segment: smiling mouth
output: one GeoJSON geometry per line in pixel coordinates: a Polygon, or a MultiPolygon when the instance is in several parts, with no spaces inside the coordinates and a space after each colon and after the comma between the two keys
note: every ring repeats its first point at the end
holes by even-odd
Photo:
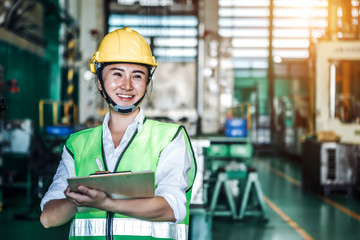
{"type": "Polygon", "coordinates": [[[118,97],[123,98],[128,98],[129,99],[133,97],[133,95],[128,95],[116,94],[118,97]]]}
{"type": "Polygon", "coordinates": [[[121,94],[116,94],[116,95],[120,101],[127,102],[132,101],[134,99],[135,95],[121,94]]]}

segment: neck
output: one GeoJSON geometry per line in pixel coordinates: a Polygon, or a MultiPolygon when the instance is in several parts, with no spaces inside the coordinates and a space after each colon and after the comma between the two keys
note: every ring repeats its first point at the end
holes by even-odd
{"type": "Polygon", "coordinates": [[[110,119],[108,125],[111,132],[125,132],[127,127],[134,121],[140,110],[137,108],[132,112],[128,114],[121,114],[112,109],[112,107],[110,107],[110,119]]]}
{"type": "Polygon", "coordinates": [[[139,112],[139,108],[136,109],[132,112],[128,114],[121,114],[116,112],[111,107],[110,109],[110,117],[108,125],[109,128],[111,133],[113,144],[114,142],[114,148],[118,147],[121,141],[121,140],[125,133],[127,128],[134,120],[139,112]]]}

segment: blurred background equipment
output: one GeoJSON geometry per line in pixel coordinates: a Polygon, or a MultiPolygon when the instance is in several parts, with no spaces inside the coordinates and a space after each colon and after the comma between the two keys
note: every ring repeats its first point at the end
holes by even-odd
{"type": "Polygon", "coordinates": [[[306,138],[303,151],[304,157],[303,179],[304,187],[318,189],[326,195],[333,193],[343,192],[347,195],[352,196],[354,191],[358,191],[359,165],[358,161],[360,140],[359,135],[360,129],[359,120],[359,93],[358,84],[360,77],[360,73],[358,69],[360,57],[360,42],[351,40],[341,41],[325,41],[317,44],[316,70],[315,79],[316,95],[314,108],[316,109],[315,122],[313,130],[315,133],[313,138],[306,138]],[[328,89],[323,87],[328,85],[328,89]]]}
{"type": "MultiPolygon", "coordinates": [[[[0,97],[0,116],[2,116],[2,112],[7,108],[4,100],[3,97],[0,97]]],[[[2,212],[3,202],[3,192],[2,187],[0,190],[0,212],[2,212]]],[[[1,154],[0,159],[0,168],[4,167],[3,166],[3,158],[1,154]]],[[[3,175],[0,175],[0,186],[1,188],[3,184],[3,175]]],[[[2,150],[3,142],[1,139],[0,144],[0,153],[2,150]]],[[[0,128],[0,136],[2,139],[2,133],[0,128]]],[[[1,71],[0,77],[2,77],[2,73],[1,71]]]]}
{"type": "Polygon", "coordinates": [[[15,194],[17,189],[24,189],[26,194],[24,200],[25,204],[29,204],[31,202],[32,184],[32,177],[29,162],[30,144],[33,133],[32,123],[30,119],[20,120],[7,120],[1,119],[1,145],[2,166],[1,167],[2,177],[1,186],[4,191],[8,190],[11,194],[15,194]]]}

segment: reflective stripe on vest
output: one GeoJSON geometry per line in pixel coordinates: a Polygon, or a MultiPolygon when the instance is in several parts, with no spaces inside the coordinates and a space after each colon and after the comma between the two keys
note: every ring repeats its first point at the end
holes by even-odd
{"type": "MultiPolygon", "coordinates": [[[[113,221],[113,236],[147,236],[157,238],[177,239],[182,240],[186,240],[188,233],[188,226],[184,224],[172,224],[165,222],[153,222],[141,220],[130,218],[114,218],[113,221]]],[[[70,236],[80,236],[84,237],[89,236],[104,236],[106,235],[105,231],[106,219],[75,219],[72,223],[70,229],[70,236]]]]}

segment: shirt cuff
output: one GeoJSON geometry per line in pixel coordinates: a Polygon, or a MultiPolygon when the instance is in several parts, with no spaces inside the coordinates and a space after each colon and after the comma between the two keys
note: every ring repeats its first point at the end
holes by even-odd
{"type": "Polygon", "coordinates": [[[65,194],[62,192],[54,192],[51,194],[46,194],[42,199],[40,205],[41,211],[43,211],[43,209],[46,203],[52,200],[61,199],[66,198],[65,194]]]}
{"type": "Polygon", "coordinates": [[[175,224],[182,222],[185,218],[187,209],[186,208],[186,196],[183,194],[176,193],[176,190],[174,190],[170,191],[168,187],[166,191],[162,191],[158,189],[156,189],[155,194],[156,196],[160,196],[164,198],[172,209],[176,220],[175,224]]]}

